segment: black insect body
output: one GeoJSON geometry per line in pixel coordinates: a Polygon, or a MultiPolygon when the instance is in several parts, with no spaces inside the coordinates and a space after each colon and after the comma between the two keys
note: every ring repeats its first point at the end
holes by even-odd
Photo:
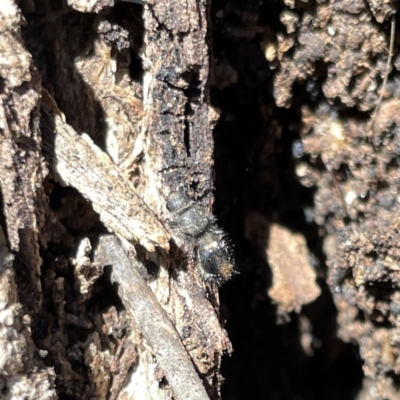
{"type": "Polygon", "coordinates": [[[185,243],[188,248],[194,252],[195,257],[202,268],[202,276],[205,281],[212,281],[219,285],[230,279],[235,272],[231,246],[226,234],[218,225],[215,217],[207,212],[198,204],[190,199],[187,195],[182,192],[173,192],[169,197],[167,201],[167,208],[174,219],[168,221],[170,226],[173,230],[185,243]]]}

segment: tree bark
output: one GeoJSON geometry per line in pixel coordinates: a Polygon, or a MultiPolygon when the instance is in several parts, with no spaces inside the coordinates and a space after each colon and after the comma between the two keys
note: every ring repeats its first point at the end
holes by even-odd
{"type": "Polygon", "coordinates": [[[109,398],[194,399],[219,398],[222,379],[219,371],[222,354],[231,351],[231,345],[219,319],[217,288],[202,281],[196,269],[173,243],[166,221],[165,199],[172,191],[183,190],[202,202],[209,213],[212,196],[212,130],[217,115],[209,105],[209,66],[208,7],[206,2],[150,2],[145,5],[108,2],[23,2],[22,11],[27,23],[20,35],[23,18],[15,3],[9,0],[2,10],[1,64],[2,90],[1,185],[4,213],[3,226],[7,240],[2,241],[6,273],[2,288],[12,323],[3,324],[4,352],[11,343],[4,339],[16,329],[15,324],[25,326],[15,346],[21,360],[12,362],[7,356],[2,375],[3,390],[9,398],[16,398],[18,375],[33,398],[57,398],[56,394],[76,398],[109,398]],[[111,281],[102,272],[107,265],[112,267],[111,281]],[[44,380],[40,387],[34,387],[39,376],[44,380]],[[102,237],[107,231],[116,236],[102,237]]]}
{"type": "Polygon", "coordinates": [[[0,183],[2,212],[0,222],[0,397],[7,399],[87,398],[112,399],[220,399],[222,382],[221,359],[234,350],[224,326],[226,314],[235,350],[234,357],[225,364],[225,399],[248,398],[251,390],[260,398],[344,399],[357,397],[364,400],[399,399],[400,351],[399,213],[399,119],[397,7],[395,1],[321,1],[145,0],[122,1],[108,0],[0,0],[0,183]],[[172,215],[165,206],[170,193],[184,191],[207,222],[215,223],[214,212],[234,240],[240,275],[221,291],[211,282],[205,282],[191,247],[169,224],[172,215]]]}

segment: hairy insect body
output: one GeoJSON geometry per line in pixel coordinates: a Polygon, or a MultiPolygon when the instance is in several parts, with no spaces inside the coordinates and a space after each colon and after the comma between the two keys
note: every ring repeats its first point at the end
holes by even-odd
{"type": "Polygon", "coordinates": [[[201,206],[190,199],[183,192],[174,192],[169,197],[167,203],[167,207],[173,218],[169,224],[176,234],[183,239],[189,248],[193,249],[195,257],[202,268],[202,276],[205,281],[210,281],[220,284],[230,279],[234,273],[234,265],[231,247],[226,234],[218,225],[215,217],[205,212],[201,206]]]}

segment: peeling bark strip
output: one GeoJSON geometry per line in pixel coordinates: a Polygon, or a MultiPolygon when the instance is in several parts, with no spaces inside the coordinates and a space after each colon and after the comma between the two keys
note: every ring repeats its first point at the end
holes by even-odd
{"type": "Polygon", "coordinates": [[[208,13],[207,2],[193,0],[183,1],[149,1],[145,7],[144,18],[146,32],[144,54],[144,68],[147,72],[144,82],[144,108],[146,115],[150,154],[156,155],[154,158],[165,184],[174,192],[179,186],[194,187],[199,197],[210,193],[213,185],[212,174],[214,144],[212,136],[212,129],[217,117],[216,112],[210,107],[208,82],[209,70],[209,52],[207,40],[208,13]]]}
{"type": "MultiPolygon", "coordinates": [[[[169,248],[169,234],[162,224],[135,192],[133,185],[125,179],[123,175],[107,155],[98,148],[87,135],[80,136],[56,114],[51,112],[50,108],[43,103],[44,116],[42,125],[43,141],[43,147],[49,156],[53,169],[58,175],[61,181],[74,187],[88,200],[92,203],[94,210],[99,213],[101,219],[108,229],[125,239],[139,242],[150,251],[154,251],[154,245],[160,246],[165,249],[169,248]]],[[[48,104],[52,104],[50,98],[47,96],[48,104]]]]}
{"type": "Polygon", "coordinates": [[[174,327],[162,308],[151,290],[138,273],[139,267],[135,259],[129,259],[115,236],[102,236],[94,253],[94,261],[104,265],[112,265],[111,281],[118,286],[118,291],[126,307],[130,312],[141,333],[150,344],[157,358],[174,393],[174,398],[184,400],[190,399],[205,400],[209,398],[200,379],[197,374],[191,361],[174,327]]]}

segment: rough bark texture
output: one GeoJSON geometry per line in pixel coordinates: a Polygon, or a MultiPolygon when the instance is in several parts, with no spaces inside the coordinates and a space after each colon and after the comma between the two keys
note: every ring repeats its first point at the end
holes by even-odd
{"type": "Polygon", "coordinates": [[[44,220],[43,209],[44,205],[43,182],[46,169],[41,161],[39,121],[39,100],[40,80],[37,73],[32,71],[32,58],[25,48],[20,32],[21,16],[19,9],[11,2],[6,2],[0,10],[0,51],[2,59],[0,69],[2,84],[0,104],[0,175],[3,215],[0,230],[0,395],[5,399],[39,398],[48,399],[56,398],[54,383],[55,377],[53,368],[45,366],[43,360],[47,351],[39,352],[31,336],[32,317],[42,308],[42,291],[40,279],[40,268],[42,260],[39,255],[39,232],[44,220]],[[20,295],[23,299],[23,307],[19,300],[16,283],[20,295]]]}
{"type": "MultiPolygon", "coordinates": [[[[59,396],[74,398],[218,398],[222,381],[219,369],[223,352],[231,352],[231,346],[219,318],[217,288],[202,281],[194,263],[187,264],[185,255],[174,245],[169,254],[171,234],[166,227],[165,201],[170,192],[183,189],[193,197],[202,199],[209,210],[212,196],[212,129],[217,116],[209,104],[209,73],[208,6],[205,2],[138,4],[121,4],[114,7],[114,2],[22,2],[22,11],[26,20],[22,41],[18,8],[10,1],[6,4],[15,15],[5,28],[1,43],[2,51],[3,104],[1,186],[4,208],[4,223],[10,251],[14,251],[19,300],[32,319],[32,352],[39,348],[48,368],[38,364],[48,375],[48,388],[54,397],[54,377],[59,396]],[[108,230],[126,242],[126,256],[123,249],[116,251],[116,236],[104,245],[99,235],[108,230]],[[114,268],[110,279],[101,275],[106,264],[114,268]],[[120,287],[111,289],[111,281],[120,287]]],[[[12,384],[5,382],[3,393],[12,393],[12,384]]]]}
{"type": "Polygon", "coordinates": [[[0,225],[0,398],[192,399],[221,398],[228,399],[397,399],[400,395],[399,165],[400,145],[399,39],[394,1],[213,0],[151,0],[141,3],[108,0],[22,0],[1,0],[0,9],[0,181],[2,213],[0,225]],[[180,189],[204,208],[204,214],[215,212],[234,243],[239,275],[220,290],[202,280],[197,265],[168,227],[167,196],[180,189]]]}

